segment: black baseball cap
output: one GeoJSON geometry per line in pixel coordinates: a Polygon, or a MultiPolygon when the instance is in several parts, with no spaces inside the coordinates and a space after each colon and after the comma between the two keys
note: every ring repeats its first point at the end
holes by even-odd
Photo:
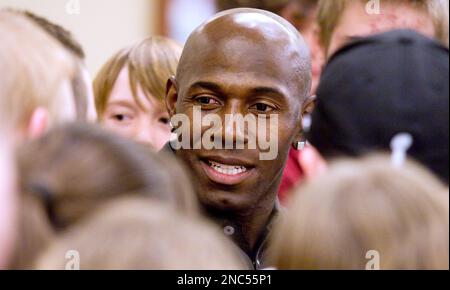
{"type": "Polygon", "coordinates": [[[317,93],[316,107],[312,115],[311,126],[307,133],[308,141],[317,148],[322,155],[327,159],[339,156],[358,156],[373,152],[390,150],[390,141],[399,133],[409,133],[413,138],[413,145],[408,151],[408,156],[415,159],[430,169],[448,185],[449,174],[449,50],[437,42],[411,30],[396,30],[364,38],[358,39],[334,54],[324,69],[317,93]]]}

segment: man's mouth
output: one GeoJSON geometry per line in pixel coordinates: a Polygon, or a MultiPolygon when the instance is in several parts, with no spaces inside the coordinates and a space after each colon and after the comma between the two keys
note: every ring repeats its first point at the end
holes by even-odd
{"type": "Polygon", "coordinates": [[[211,161],[209,159],[208,163],[211,168],[219,173],[227,175],[231,175],[231,176],[240,174],[246,172],[248,169],[244,166],[237,166],[221,164],[213,161],[211,161]]]}
{"type": "Polygon", "coordinates": [[[240,183],[249,178],[249,177],[253,172],[254,168],[246,165],[240,164],[237,162],[231,162],[234,164],[224,164],[227,162],[219,162],[207,159],[208,160],[202,160],[201,163],[205,173],[210,180],[216,183],[226,185],[236,185],[240,183]]]}

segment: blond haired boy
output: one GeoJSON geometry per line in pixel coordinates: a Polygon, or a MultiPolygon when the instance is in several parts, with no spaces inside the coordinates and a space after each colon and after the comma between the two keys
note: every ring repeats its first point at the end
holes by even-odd
{"type": "Polygon", "coordinates": [[[170,39],[154,36],[137,43],[130,47],[122,49],[110,58],[101,69],[94,81],[94,89],[95,103],[99,121],[103,127],[122,136],[146,145],[158,152],[169,141],[171,134],[169,115],[164,104],[167,80],[175,74],[181,53],[182,47],[170,39]]]}

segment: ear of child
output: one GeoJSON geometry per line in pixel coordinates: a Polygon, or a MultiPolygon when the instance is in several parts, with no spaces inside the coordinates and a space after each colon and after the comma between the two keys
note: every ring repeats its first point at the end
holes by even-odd
{"type": "Polygon", "coordinates": [[[45,108],[39,107],[34,110],[28,123],[26,135],[27,135],[28,139],[34,139],[38,138],[44,134],[47,130],[49,126],[49,113],[45,108]]]}

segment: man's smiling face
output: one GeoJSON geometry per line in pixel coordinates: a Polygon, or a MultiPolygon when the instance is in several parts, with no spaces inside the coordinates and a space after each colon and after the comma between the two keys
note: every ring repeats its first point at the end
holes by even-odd
{"type": "MultiPolygon", "coordinates": [[[[177,153],[188,165],[197,180],[200,201],[208,208],[219,210],[244,211],[254,207],[270,205],[275,199],[288,152],[294,140],[301,131],[301,118],[300,114],[303,100],[309,90],[310,82],[310,72],[309,55],[306,49],[299,48],[298,43],[302,44],[301,40],[294,41],[289,33],[281,25],[271,18],[257,14],[244,13],[228,15],[217,19],[197,31],[188,43],[182,58],[176,81],[169,83],[167,105],[171,114],[186,114],[191,121],[191,126],[195,127],[193,114],[195,106],[200,107],[202,117],[212,114],[219,116],[223,125],[221,129],[223,136],[230,136],[234,141],[241,140],[248,144],[249,132],[245,129],[242,135],[231,125],[225,121],[227,115],[254,115],[259,122],[264,118],[268,125],[273,117],[277,114],[279,127],[256,130],[256,135],[276,130],[278,134],[278,154],[276,160],[261,160],[259,146],[255,149],[208,150],[191,150],[181,149],[177,153]]],[[[209,128],[202,126],[202,135],[209,128]]],[[[191,144],[195,144],[199,140],[191,140],[191,144]]]]}

